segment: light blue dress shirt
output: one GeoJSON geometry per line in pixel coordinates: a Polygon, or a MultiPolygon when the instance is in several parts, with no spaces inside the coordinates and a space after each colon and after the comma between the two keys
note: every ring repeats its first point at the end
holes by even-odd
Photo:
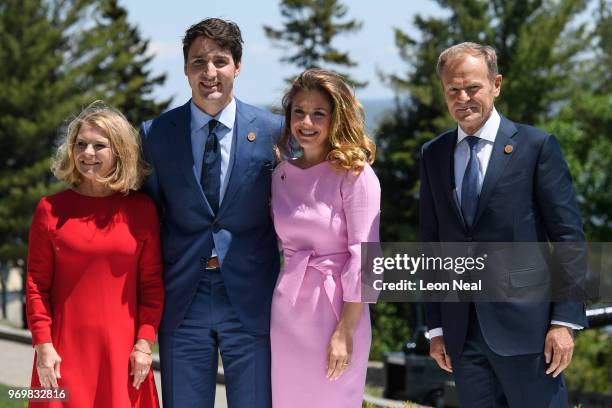
{"type": "MultiPolygon", "coordinates": [[[[221,206],[231,173],[233,162],[232,150],[235,120],[236,116],[236,103],[233,97],[231,102],[220,112],[213,117],[199,109],[192,99],[190,104],[191,116],[191,140],[193,160],[194,164],[193,168],[194,176],[200,186],[200,181],[205,143],[208,136],[209,130],[208,125],[211,119],[216,119],[219,123],[216,128],[216,133],[221,151],[221,183],[220,200],[219,205],[221,206]]],[[[210,256],[213,257],[218,256],[214,247],[210,256]]]]}
{"type": "Polygon", "coordinates": [[[202,111],[192,100],[190,104],[191,114],[191,140],[194,165],[193,170],[199,185],[201,173],[205,143],[209,132],[208,124],[210,120],[215,119],[219,122],[216,129],[216,134],[218,138],[221,151],[221,182],[220,201],[219,205],[221,205],[227,186],[231,172],[233,158],[231,154],[236,113],[236,100],[232,98],[231,102],[219,113],[213,117],[202,111]]]}

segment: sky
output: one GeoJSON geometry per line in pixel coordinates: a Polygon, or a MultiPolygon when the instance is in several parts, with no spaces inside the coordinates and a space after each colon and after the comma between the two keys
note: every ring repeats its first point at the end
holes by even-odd
{"type": "MultiPolygon", "coordinates": [[[[157,88],[154,94],[156,98],[174,98],[170,108],[182,105],[192,95],[183,71],[183,61],[181,39],[189,26],[207,17],[218,17],[231,20],[237,23],[241,29],[244,42],[241,72],[235,83],[235,95],[243,101],[257,105],[279,105],[285,88],[284,78],[299,73],[297,68],[279,61],[286,51],[274,46],[264,33],[263,24],[281,29],[282,23],[278,0],[249,1],[245,0],[186,0],[164,1],[120,0],[120,4],[127,8],[129,21],[138,26],[142,37],[150,40],[150,52],[155,56],[150,66],[154,74],[167,73],[166,85],[157,88]]],[[[342,51],[349,51],[350,56],[359,65],[347,71],[356,79],[369,81],[369,86],[356,92],[359,100],[372,100],[393,98],[393,91],[382,84],[377,72],[402,74],[406,71],[406,65],[400,58],[394,42],[394,27],[416,35],[412,22],[415,15],[439,15],[443,13],[435,1],[425,0],[406,1],[402,0],[343,0],[348,7],[347,17],[363,21],[361,31],[340,35],[334,40],[333,45],[342,51]]]]}

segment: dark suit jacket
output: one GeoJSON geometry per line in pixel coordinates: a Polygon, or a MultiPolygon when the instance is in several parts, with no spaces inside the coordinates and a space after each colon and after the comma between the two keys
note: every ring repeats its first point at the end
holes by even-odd
{"type": "Polygon", "coordinates": [[[180,324],[192,300],[204,270],[203,264],[214,246],[220,259],[222,276],[231,302],[242,324],[250,331],[257,334],[269,333],[271,299],[279,268],[279,255],[276,237],[270,213],[271,176],[275,163],[272,146],[277,139],[282,126],[282,118],[236,100],[236,118],[232,151],[234,158],[230,179],[217,215],[213,214],[193,169],[190,122],[191,118],[189,103],[167,112],[152,120],[143,123],[141,130],[146,159],[153,169],[143,189],[157,204],[161,220],[161,235],[164,265],[165,299],[164,313],[160,330],[172,330],[180,324]],[[247,137],[251,132],[256,136],[253,141],[247,137]]]}
{"type": "MultiPolygon", "coordinates": [[[[449,131],[423,145],[421,152],[420,221],[420,233],[422,242],[471,242],[577,242],[584,241],[581,218],[576,203],[570,173],[555,137],[531,126],[515,123],[502,116],[483,184],[474,223],[471,229],[466,228],[454,191],[454,153],[457,141],[457,129],[449,131]],[[503,152],[507,145],[513,146],[510,154],[503,152]]],[[[483,335],[491,349],[501,355],[518,355],[542,352],[545,338],[551,320],[555,320],[587,326],[583,303],[577,302],[538,303],[474,303],[483,335]]],[[[456,359],[461,354],[468,326],[469,303],[429,303],[425,305],[428,328],[443,327],[446,352],[456,359]]],[[[535,279],[533,285],[543,284],[535,279]]]]}

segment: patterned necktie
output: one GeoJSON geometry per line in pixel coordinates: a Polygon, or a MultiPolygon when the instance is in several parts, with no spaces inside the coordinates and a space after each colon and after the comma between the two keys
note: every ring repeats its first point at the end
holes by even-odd
{"type": "Polygon", "coordinates": [[[208,124],[209,131],[204,150],[200,183],[207,199],[214,213],[218,212],[219,206],[221,182],[220,183],[221,173],[221,156],[218,138],[215,132],[218,122],[217,120],[211,119],[208,124]]]}
{"type": "Polygon", "coordinates": [[[469,230],[472,227],[476,213],[479,197],[478,180],[479,164],[476,149],[476,147],[480,138],[476,136],[467,136],[465,139],[469,145],[470,150],[470,154],[468,163],[463,177],[461,189],[461,209],[466,225],[469,230]]]}

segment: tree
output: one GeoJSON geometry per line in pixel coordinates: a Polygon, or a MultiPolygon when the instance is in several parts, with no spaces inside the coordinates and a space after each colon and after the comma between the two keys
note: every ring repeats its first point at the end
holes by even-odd
{"type": "Polygon", "coordinates": [[[593,57],[584,60],[580,65],[580,74],[576,77],[569,101],[561,107],[558,114],[542,125],[558,136],[574,179],[574,183],[587,237],[590,241],[609,242],[612,238],[612,175],[605,164],[612,160],[612,141],[609,136],[612,129],[612,57],[612,2],[601,0],[594,16],[593,44],[589,48],[593,57]]]}
{"type": "Polygon", "coordinates": [[[35,205],[42,195],[52,193],[62,188],[49,174],[49,158],[53,152],[57,137],[66,121],[95,99],[101,99],[123,111],[135,122],[161,112],[169,102],[155,103],[149,95],[154,86],[163,83],[164,76],[152,77],[146,67],[151,58],[145,55],[148,43],[140,38],[137,30],[128,24],[125,11],[113,1],[77,0],[56,1],[42,0],[6,0],[0,6],[0,40],[3,45],[0,49],[0,87],[4,90],[0,94],[0,264],[11,262],[18,264],[25,260],[28,228],[35,205]]]}
{"type": "MultiPolygon", "coordinates": [[[[292,54],[281,58],[281,62],[293,64],[303,70],[311,68],[324,68],[328,65],[343,67],[352,67],[357,65],[349,56],[348,52],[342,52],[332,46],[333,39],[338,35],[358,31],[363,24],[355,20],[349,20],[339,21],[347,16],[348,8],[336,0],[281,0],[280,5],[281,15],[285,21],[282,29],[276,29],[269,26],[264,26],[265,35],[283,49],[296,51],[292,54]]],[[[339,72],[355,87],[365,87],[368,82],[360,82],[352,78],[348,74],[339,72]]],[[[287,78],[288,83],[294,78],[287,78]]]]}
{"type": "Polygon", "coordinates": [[[416,240],[418,221],[418,163],[421,145],[443,131],[456,126],[447,111],[435,69],[438,55],[447,47],[465,41],[472,41],[489,44],[497,48],[499,68],[504,77],[501,95],[496,102],[497,109],[507,114],[513,120],[536,125],[553,116],[559,103],[567,100],[572,90],[571,84],[575,73],[574,64],[591,40],[586,23],[578,24],[576,19],[586,8],[589,0],[572,0],[550,1],[538,0],[524,1],[438,0],[439,4],[450,12],[448,17],[415,17],[414,24],[422,36],[418,41],[399,29],[395,30],[396,43],[401,57],[407,64],[407,72],[402,76],[395,74],[383,74],[383,78],[397,93],[395,111],[383,121],[377,133],[381,154],[375,166],[385,195],[382,214],[383,238],[387,240],[416,240]]]}
{"type": "MultiPolygon", "coordinates": [[[[493,45],[497,51],[499,68],[504,77],[500,99],[495,100],[497,109],[513,120],[538,126],[555,133],[561,141],[573,175],[581,209],[585,215],[587,233],[590,239],[610,240],[611,189],[609,173],[604,166],[612,159],[610,108],[612,99],[610,92],[611,52],[610,1],[601,0],[599,4],[599,19],[595,25],[580,16],[597,0],[546,0],[482,1],[436,0],[446,12],[443,17],[414,17],[414,24],[419,34],[413,37],[399,29],[395,29],[395,40],[400,56],[406,63],[406,72],[402,74],[383,73],[382,78],[396,93],[395,108],[383,120],[376,133],[379,156],[374,164],[383,192],[381,220],[381,236],[384,241],[418,241],[419,169],[420,145],[446,130],[457,126],[447,111],[435,68],[438,56],[445,48],[464,41],[471,41],[493,45]]],[[[376,320],[373,325],[383,327],[377,334],[384,341],[372,343],[381,349],[389,348],[405,339],[384,328],[394,324],[378,325],[376,320]]],[[[396,319],[406,322],[412,320],[411,309],[404,308],[395,315],[396,319]]],[[[374,318],[381,306],[375,305],[374,318]]]]}

